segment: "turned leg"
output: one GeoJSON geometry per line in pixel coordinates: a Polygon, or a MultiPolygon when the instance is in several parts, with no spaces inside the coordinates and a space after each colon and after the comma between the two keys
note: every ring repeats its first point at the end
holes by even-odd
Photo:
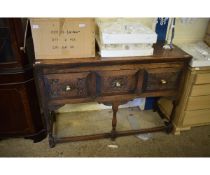
{"type": "Polygon", "coordinates": [[[50,148],[51,148],[55,147],[55,143],[56,145],[55,140],[53,136],[53,125],[55,118],[55,114],[53,110],[52,112],[50,112],[48,120],[49,126],[48,134],[49,136],[49,144],[50,148]]]}
{"type": "Polygon", "coordinates": [[[170,115],[169,122],[166,122],[166,127],[167,125],[166,131],[167,133],[171,133],[173,129],[173,121],[175,116],[175,112],[177,104],[176,100],[173,100],[172,104],[173,102],[173,107],[170,115]]]}
{"type": "Polygon", "coordinates": [[[111,139],[114,140],[116,136],[116,131],[117,119],[117,115],[116,117],[117,113],[119,104],[116,102],[115,101],[112,105],[113,114],[112,123],[112,124],[111,139]]]}
{"type": "Polygon", "coordinates": [[[153,108],[153,112],[157,112],[158,108],[158,101],[157,99],[154,103],[153,108]]]}
{"type": "Polygon", "coordinates": [[[51,115],[53,122],[56,122],[56,113],[53,111],[51,111],[51,115]]]}

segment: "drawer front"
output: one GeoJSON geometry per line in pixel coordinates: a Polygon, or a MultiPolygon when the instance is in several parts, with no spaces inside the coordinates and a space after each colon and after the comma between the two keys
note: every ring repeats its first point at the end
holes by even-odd
{"type": "Polygon", "coordinates": [[[210,73],[203,73],[201,74],[202,73],[196,75],[195,84],[203,84],[210,83],[210,73]]]}
{"type": "Polygon", "coordinates": [[[209,108],[210,110],[210,94],[209,96],[205,96],[189,97],[188,100],[187,105],[185,110],[192,110],[205,109],[209,108]]]}
{"type": "Polygon", "coordinates": [[[197,125],[201,124],[210,123],[210,109],[205,109],[207,110],[201,110],[189,111],[185,112],[185,116],[184,118],[183,125],[194,125],[198,124],[197,125]]]}
{"type": "Polygon", "coordinates": [[[144,87],[145,91],[149,91],[166,90],[173,90],[177,88],[179,84],[180,74],[181,76],[181,71],[180,69],[166,68],[158,69],[150,69],[146,70],[146,74],[144,83],[144,87]]]}
{"type": "Polygon", "coordinates": [[[74,98],[78,98],[87,97],[88,95],[88,77],[89,73],[87,72],[83,72],[81,73],[77,73],[59,74],[50,74],[45,76],[45,84],[47,87],[48,94],[50,98],[65,98],[69,97],[74,98]]]}
{"type": "MultiPolygon", "coordinates": [[[[115,70],[111,71],[101,71],[97,72],[97,73],[99,77],[100,90],[100,94],[101,96],[106,95],[116,95],[125,94],[134,93],[136,89],[138,81],[138,71],[136,70],[115,70]]],[[[142,77],[143,79],[143,76],[142,77]]]]}
{"type": "Polygon", "coordinates": [[[210,84],[205,84],[201,85],[193,85],[192,88],[190,96],[195,96],[206,95],[210,95],[210,84]]]}

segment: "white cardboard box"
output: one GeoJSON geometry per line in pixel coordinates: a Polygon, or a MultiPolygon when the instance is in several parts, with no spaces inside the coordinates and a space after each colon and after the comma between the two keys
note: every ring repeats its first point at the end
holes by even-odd
{"type": "Polygon", "coordinates": [[[143,43],[156,43],[157,39],[157,35],[153,34],[113,34],[101,33],[100,36],[100,40],[105,44],[118,44],[122,43],[126,44],[143,43]]]}
{"type": "Polygon", "coordinates": [[[115,51],[111,50],[102,50],[98,53],[102,56],[100,57],[121,57],[136,56],[148,56],[153,55],[153,50],[155,49],[151,48],[149,49],[133,50],[113,50],[115,51]]]}
{"type": "Polygon", "coordinates": [[[97,21],[97,23],[99,31],[99,36],[101,43],[106,44],[126,44],[133,43],[131,44],[139,43],[137,44],[144,43],[156,43],[157,41],[157,34],[149,28],[139,23],[130,22],[125,20],[121,20],[119,21],[109,22],[97,21]]]}
{"type": "Polygon", "coordinates": [[[140,44],[136,46],[135,46],[132,44],[128,44],[126,45],[122,44],[114,45],[117,47],[111,47],[107,48],[101,43],[100,42],[98,38],[96,38],[97,42],[99,46],[100,52],[98,53],[102,56],[100,57],[120,57],[137,56],[148,56],[153,55],[153,52],[154,50],[150,44],[148,46],[144,44],[140,44]],[[129,49],[126,49],[127,48],[129,49]]]}

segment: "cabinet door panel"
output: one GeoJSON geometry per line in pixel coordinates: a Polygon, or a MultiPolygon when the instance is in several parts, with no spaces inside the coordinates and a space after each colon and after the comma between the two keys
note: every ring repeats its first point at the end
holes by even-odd
{"type": "Polygon", "coordinates": [[[14,88],[15,89],[11,88],[12,89],[0,89],[0,133],[3,134],[17,134],[24,133],[29,130],[27,121],[27,117],[24,108],[24,103],[23,99],[24,93],[22,90],[14,88]]]}
{"type": "MultiPolygon", "coordinates": [[[[3,68],[7,68],[5,69],[12,68],[22,68],[24,65],[29,64],[29,57],[27,58],[25,53],[21,50],[20,51],[20,47],[23,47],[24,34],[25,28],[26,27],[24,23],[25,19],[17,18],[0,18],[0,69],[3,68]]],[[[27,36],[27,41],[29,37],[30,36],[27,36]]],[[[28,45],[27,43],[27,47],[28,49],[28,45]]]]}
{"type": "Polygon", "coordinates": [[[9,27],[8,20],[3,18],[0,18],[0,64],[2,63],[13,62],[15,61],[15,57],[14,52],[12,47],[12,43],[10,31],[9,27]]]}

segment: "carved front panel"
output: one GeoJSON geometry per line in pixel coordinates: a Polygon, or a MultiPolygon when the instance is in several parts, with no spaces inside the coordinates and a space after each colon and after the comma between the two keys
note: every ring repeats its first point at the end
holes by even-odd
{"type": "Polygon", "coordinates": [[[45,81],[47,88],[48,95],[52,98],[62,98],[71,97],[73,98],[86,97],[88,96],[87,81],[88,73],[84,72],[85,73],[78,73],[60,74],[52,74],[48,75],[45,77],[45,81]]]}
{"type": "Polygon", "coordinates": [[[98,73],[100,77],[100,94],[103,95],[109,95],[113,94],[114,95],[126,93],[134,93],[135,89],[136,89],[137,79],[137,74],[136,76],[137,70],[118,70],[116,71],[102,71],[98,72],[98,73]]]}
{"type": "Polygon", "coordinates": [[[164,68],[162,69],[154,69],[146,70],[146,74],[144,86],[146,91],[163,90],[173,90],[177,88],[179,84],[180,74],[181,76],[181,70],[179,69],[168,68],[164,68]]]}

